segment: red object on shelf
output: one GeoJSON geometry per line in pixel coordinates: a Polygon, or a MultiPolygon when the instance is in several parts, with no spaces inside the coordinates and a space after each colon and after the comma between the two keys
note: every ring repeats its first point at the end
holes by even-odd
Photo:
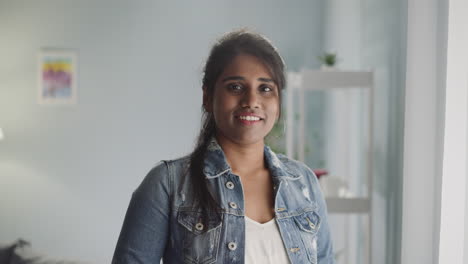
{"type": "Polygon", "coordinates": [[[316,175],[319,180],[320,178],[320,177],[324,175],[328,175],[328,171],[324,169],[314,169],[313,171],[315,175],[316,175]]]}

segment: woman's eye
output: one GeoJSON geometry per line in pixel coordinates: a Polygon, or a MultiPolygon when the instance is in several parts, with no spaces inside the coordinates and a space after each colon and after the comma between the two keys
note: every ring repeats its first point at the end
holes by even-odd
{"type": "Polygon", "coordinates": [[[264,86],[260,89],[264,92],[271,92],[274,90],[270,87],[268,86],[264,86]]]}
{"type": "Polygon", "coordinates": [[[242,88],[242,86],[238,84],[230,84],[229,87],[230,90],[235,91],[240,91],[242,88]]]}

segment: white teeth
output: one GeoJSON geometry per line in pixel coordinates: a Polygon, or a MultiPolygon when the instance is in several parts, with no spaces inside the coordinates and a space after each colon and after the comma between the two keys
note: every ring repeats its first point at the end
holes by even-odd
{"type": "Polygon", "coordinates": [[[250,121],[257,121],[261,119],[259,117],[249,116],[239,116],[240,119],[250,121]]]}

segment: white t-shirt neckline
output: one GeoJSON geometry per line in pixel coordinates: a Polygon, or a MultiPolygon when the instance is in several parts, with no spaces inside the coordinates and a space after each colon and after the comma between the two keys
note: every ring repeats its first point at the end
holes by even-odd
{"type": "Polygon", "coordinates": [[[275,264],[290,264],[286,249],[284,245],[276,219],[274,218],[264,223],[260,223],[246,216],[245,217],[246,242],[245,245],[245,264],[260,264],[264,263],[275,264]]]}

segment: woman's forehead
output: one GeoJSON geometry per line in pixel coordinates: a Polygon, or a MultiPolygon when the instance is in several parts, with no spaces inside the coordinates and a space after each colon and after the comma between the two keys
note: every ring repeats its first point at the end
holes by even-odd
{"type": "Polygon", "coordinates": [[[247,77],[256,75],[260,78],[273,80],[275,79],[269,66],[259,58],[255,56],[246,54],[240,54],[233,58],[225,67],[218,78],[218,81],[221,81],[231,76],[247,77]]]}

